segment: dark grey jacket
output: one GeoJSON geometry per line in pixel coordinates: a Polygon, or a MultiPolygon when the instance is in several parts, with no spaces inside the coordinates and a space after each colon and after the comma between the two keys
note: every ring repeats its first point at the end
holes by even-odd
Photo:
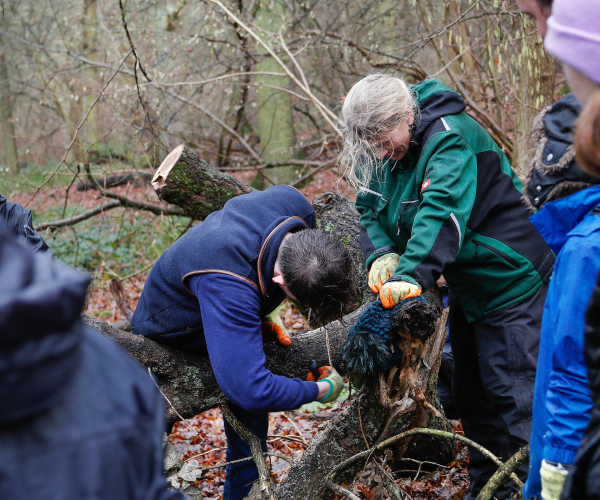
{"type": "Polygon", "coordinates": [[[90,277],[54,261],[49,254],[30,253],[5,224],[0,223],[0,499],[16,500],[183,500],[181,493],[170,491],[164,478],[162,438],[164,427],[164,409],[160,395],[148,373],[108,338],[84,326],[80,317],[90,277]]]}

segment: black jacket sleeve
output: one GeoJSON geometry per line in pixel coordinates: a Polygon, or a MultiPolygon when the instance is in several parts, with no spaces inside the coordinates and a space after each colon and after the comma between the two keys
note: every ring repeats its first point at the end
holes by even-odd
{"type": "Polygon", "coordinates": [[[31,210],[25,208],[19,204],[7,201],[5,197],[0,194],[0,221],[4,222],[15,234],[25,239],[27,245],[35,252],[50,253],[49,247],[37,231],[33,227],[32,214],[31,210]]]}

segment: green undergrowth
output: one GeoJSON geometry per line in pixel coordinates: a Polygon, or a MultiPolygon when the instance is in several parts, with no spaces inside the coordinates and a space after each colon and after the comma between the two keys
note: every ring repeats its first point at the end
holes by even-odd
{"type": "Polygon", "coordinates": [[[55,257],[70,266],[92,272],[101,270],[105,273],[122,277],[139,271],[145,266],[157,260],[187,228],[190,218],[158,217],[151,214],[137,212],[118,208],[110,212],[108,216],[88,220],[71,227],[66,227],[52,233],[43,235],[55,257]]]}

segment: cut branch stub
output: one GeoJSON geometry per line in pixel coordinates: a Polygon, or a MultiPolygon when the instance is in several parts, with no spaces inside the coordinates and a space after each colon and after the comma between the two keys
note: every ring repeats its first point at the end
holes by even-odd
{"type": "Polygon", "coordinates": [[[251,187],[226,174],[215,169],[182,143],[168,155],[156,172],[152,180],[152,185],[160,199],[183,209],[187,215],[195,219],[203,220],[211,213],[221,209],[226,202],[233,197],[253,191],[251,187]]]}

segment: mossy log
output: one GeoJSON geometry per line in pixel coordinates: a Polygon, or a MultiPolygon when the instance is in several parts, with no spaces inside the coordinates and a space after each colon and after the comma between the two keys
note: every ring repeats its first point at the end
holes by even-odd
{"type": "Polygon", "coordinates": [[[194,219],[203,220],[211,213],[221,209],[226,202],[233,197],[253,191],[251,187],[226,174],[215,169],[182,143],[167,156],[153,176],[152,185],[160,199],[183,209],[187,215],[194,219]]]}

